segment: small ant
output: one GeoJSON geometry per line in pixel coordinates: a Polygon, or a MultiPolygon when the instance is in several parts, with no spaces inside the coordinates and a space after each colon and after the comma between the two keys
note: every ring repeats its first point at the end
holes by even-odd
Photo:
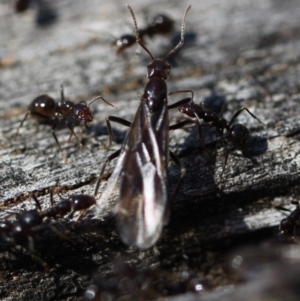
{"type": "Polygon", "coordinates": [[[14,8],[17,13],[21,13],[25,11],[29,8],[30,4],[31,1],[29,0],[13,0],[12,3],[12,4],[14,8]]]}
{"type": "MultiPolygon", "coordinates": [[[[36,209],[28,210],[18,215],[16,220],[12,222],[10,221],[0,221],[0,233],[4,234],[13,238],[32,238],[34,234],[37,229],[43,222],[45,218],[54,218],[54,219],[58,216],[63,217],[68,213],[72,211],[81,211],[85,210],[89,208],[95,204],[95,199],[93,196],[81,194],[77,195],[73,195],[66,199],[63,199],[54,206],[53,205],[53,191],[51,191],[50,198],[52,207],[42,211],[39,201],[35,195],[32,196],[35,201],[38,210],[36,209]]],[[[30,249],[33,250],[33,245],[31,245],[30,249]]]]}
{"type": "MultiPolygon", "coordinates": [[[[295,209],[285,218],[281,220],[278,230],[277,235],[280,237],[284,236],[285,237],[290,237],[295,233],[295,229],[298,224],[299,224],[300,220],[300,205],[298,201],[292,201],[291,204],[296,205],[296,209],[295,209]]],[[[282,207],[279,207],[280,210],[289,211],[291,211],[287,209],[282,207]]]]}
{"type": "Polygon", "coordinates": [[[74,102],[65,100],[64,95],[63,86],[61,86],[61,101],[56,103],[54,99],[49,96],[44,94],[37,97],[33,100],[29,106],[24,118],[21,122],[16,132],[15,139],[17,138],[19,131],[23,124],[29,114],[40,123],[45,123],[52,122],[52,127],[51,132],[62,155],[65,165],[67,161],[63,154],[60,144],[57,137],[55,133],[56,128],[62,120],[66,123],[69,128],[71,133],[68,142],[70,142],[73,134],[81,147],[82,145],[74,131],[74,128],[76,121],[84,121],[85,127],[94,119],[89,107],[95,100],[101,99],[107,104],[115,108],[115,106],[106,100],[101,96],[95,98],[87,105],[84,103],[79,103],[75,104],[74,102]]]}
{"type": "MultiPolygon", "coordinates": [[[[243,107],[237,111],[235,113],[229,122],[225,119],[219,116],[213,111],[207,108],[203,103],[197,104],[193,102],[194,96],[194,92],[191,90],[182,90],[178,91],[172,92],[168,94],[171,95],[177,93],[188,92],[192,94],[192,97],[184,98],[178,102],[182,102],[182,105],[178,107],[178,111],[183,114],[187,115],[186,120],[185,120],[178,124],[176,128],[184,124],[191,123],[191,122],[196,124],[198,131],[199,139],[205,149],[204,141],[202,136],[201,125],[201,118],[209,127],[215,127],[216,131],[218,135],[227,146],[228,142],[224,139],[224,130],[226,129],[230,139],[237,148],[242,149],[244,148],[248,140],[250,135],[249,131],[247,127],[239,123],[233,124],[236,119],[244,110],[248,112],[253,118],[264,124],[253,114],[245,107],[243,107]]],[[[223,173],[225,169],[227,162],[229,151],[228,147],[223,168],[223,173]]],[[[172,108],[172,105],[168,107],[172,108]]]]}
{"type": "Polygon", "coordinates": [[[54,22],[57,18],[57,14],[50,4],[49,5],[49,1],[41,0],[12,0],[12,6],[13,6],[16,13],[22,13],[26,11],[30,8],[31,4],[35,4],[33,5],[36,11],[36,16],[35,21],[38,26],[43,26],[48,25],[54,22]]]}
{"type": "MultiPolygon", "coordinates": [[[[38,210],[36,209],[28,210],[18,215],[15,221],[0,221],[0,233],[5,235],[7,237],[11,238],[13,242],[16,240],[25,238],[28,239],[29,245],[29,250],[25,249],[30,252],[33,258],[41,264],[44,268],[46,272],[49,272],[49,268],[46,262],[41,258],[35,254],[34,250],[34,246],[33,239],[35,234],[38,229],[42,224],[45,218],[54,218],[54,219],[58,216],[64,216],[68,213],[72,211],[81,211],[85,210],[89,208],[95,204],[95,197],[88,195],[72,195],[67,199],[63,199],[53,207],[53,191],[51,190],[50,198],[52,206],[42,212],[39,200],[33,194],[33,199],[35,200],[38,210]]],[[[69,238],[60,233],[54,228],[51,229],[63,238],[67,239],[69,238]]]]}
{"type": "MultiPolygon", "coordinates": [[[[174,27],[174,23],[172,19],[164,14],[159,14],[155,16],[154,16],[152,20],[149,25],[145,28],[143,29],[139,29],[139,35],[140,39],[144,42],[144,37],[147,36],[151,38],[155,35],[161,35],[168,34],[172,31],[174,27]]],[[[116,53],[117,55],[121,54],[124,50],[133,46],[136,42],[136,35],[128,34],[124,34],[119,38],[113,42],[112,43],[112,47],[113,45],[116,49],[116,53]]]]}

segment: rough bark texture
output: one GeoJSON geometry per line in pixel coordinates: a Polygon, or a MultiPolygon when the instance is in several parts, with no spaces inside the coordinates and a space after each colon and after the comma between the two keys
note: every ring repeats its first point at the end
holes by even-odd
{"type": "MultiPolygon", "coordinates": [[[[223,116],[229,120],[236,110],[244,105],[266,124],[261,124],[245,112],[238,117],[238,122],[247,125],[252,135],[246,150],[230,152],[225,172],[221,178],[224,160],[223,151],[219,143],[213,153],[218,138],[213,129],[203,128],[205,142],[211,153],[203,150],[194,129],[173,131],[170,141],[171,147],[188,171],[179,192],[172,203],[171,219],[155,249],[143,251],[122,245],[116,232],[112,216],[113,204],[109,206],[103,216],[95,216],[92,210],[79,221],[72,217],[56,222],[56,227],[73,241],[62,238],[54,233],[47,223],[37,234],[34,243],[36,254],[46,262],[51,270],[46,274],[38,261],[27,250],[27,242],[14,243],[1,239],[1,270],[4,280],[0,284],[1,300],[80,300],[83,292],[98,271],[102,277],[112,277],[112,262],[118,257],[135,268],[156,269],[171,273],[187,266],[196,273],[198,279],[208,281],[213,288],[226,286],[236,282],[226,269],[227,256],[237,248],[270,240],[274,237],[273,230],[287,213],[274,209],[277,204],[291,209],[290,201],[299,199],[300,108],[299,104],[300,32],[299,23],[300,7],[298,1],[262,0],[195,1],[143,2],[131,1],[139,26],[143,27],[143,12],[150,16],[160,12],[166,13],[176,20],[176,31],[170,37],[158,37],[146,41],[154,56],[164,55],[178,37],[183,13],[188,4],[194,5],[187,18],[185,46],[170,60],[173,67],[168,83],[169,91],[188,89],[194,90],[196,102],[200,103],[210,96],[213,102],[224,96],[228,107],[223,116]]],[[[0,174],[1,220],[15,219],[15,213],[35,207],[30,194],[39,195],[43,208],[50,207],[49,191],[55,187],[55,201],[59,200],[58,192],[66,195],[78,193],[93,194],[94,186],[105,158],[120,147],[127,128],[114,124],[114,140],[112,148],[108,150],[104,147],[108,141],[105,118],[112,114],[132,121],[139,97],[147,80],[145,75],[149,57],[142,50],[139,56],[135,55],[136,46],[117,57],[110,45],[110,37],[132,32],[132,20],[122,1],[60,0],[52,3],[58,14],[57,22],[46,27],[36,27],[33,9],[21,15],[15,15],[7,3],[1,3],[0,80],[1,131],[0,136],[0,174]],[[120,108],[117,112],[100,101],[93,103],[94,123],[82,134],[84,147],[79,148],[74,138],[68,145],[69,130],[65,128],[57,130],[57,135],[69,163],[65,165],[48,126],[40,125],[37,131],[36,122],[28,116],[17,139],[13,138],[31,100],[40,94],[46,93],[59,100],[59,86],[64,84],[65,96],[73,101],[89,100],[100,94],[120,108]]],[[[277,287],[275,282],[258,285],[250,281],[217,293],[205,293],[201,300],[234,300],[259,299],[257,291],[277,287]]],[[[299,270],[293,268],[278,255],[276,262],[267,266],[274,275],[280,274],[278,282],[283,288],[275,300],[297,300],[296,291],[289,289],[299,277],[299,270]],[[285,279],[279,270],[290,274],[285,279]]],[[[171,162],[169,168],[169,191],[171,196],[179,176],[178,167],[171,162]]],[[[260,258],[268,250],[247,251],[249,261],[260,258]]],[[[170,300],[199,300],[200,296],[187,294],[170,300]]],[[[255,274],[263,279],[267,270],[260,267],[263,272],[255,274]]],[[[170,102],[180,99],[181,95],[170,96],[170,102]]],[[[260,300],[274,300],[267,293],[260,300]]],[[[179,115],[174,111],[173,122],[179,115]]],[[[105,188],[104,180],[100,189],[105,188]]]]}

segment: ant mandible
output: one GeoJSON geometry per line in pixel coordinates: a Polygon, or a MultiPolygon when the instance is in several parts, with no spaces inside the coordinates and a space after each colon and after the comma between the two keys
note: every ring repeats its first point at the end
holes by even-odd
{"type": "Polygon", "coordinates": [[[89,106],[96,100],[101,99],[107,104],[115,108],[115,106],[106,100],[101,96],[95,98],[87,105],[84,103],[79,103],[75,104],[74,102],[65,100],[64,95],[64,90],[62,85],[61,87],[61,101],[57,102],[51,97],[45,94],[39,96],[34,99],[29,106],[28,110],[20,124],[15,135],[15,139],[17,138],[19,131],[23,124],[29,114],[39,123],[43,123],[52,122],[52,127],[51,132],[62,155],[65,165],[67,161],[64,155],[61,147],[57,137],[55,133],[56,128],[62,120],[67,124],[71,133],[68,142],[70,142],[73,134],[81,147],[82,145],[80,141],[74,131],[74,126],[77,121],[83,121],[86,127],[93,120],[93,116],[90,110],[89,106]]]}
{"type": "MultiPolygon", "coordinates": [[[[145,28],[143,29],[139,29],[139,36],[142,41],[144,41],[144,38],[147,36],[151,38],[155,35],[163,35],[168,34],[172,31],[174,27],[174,23],[172,19],[166,15],[164,14],[159,14],[155,16],[154,16],[152,20],[149,25],[145,28]]],[[[124,50],[133,46],[136,42],[136,35],[130,34],[124,34],[119,38],[113,42],[112,43],[112,47],[113,45],[116,49],[116,53],[117,55],[121,54],[124,50]]]]}
{"type": "MultiPolygon", "coordinates": [[[[205,149],[205,146],[202,134],[201,127],[201,119],[209,126],[215,128],[218,135],[227,146],[228,143],[224,136],[224,130],[226,130],[232,143],[239,149],[243,149],[248,141],[250,133],[247,127],[243,125],[238,123],[234,124],[234,122],[239,115],[244,111],[248,112],[253,118],[264,124],[253,114],[245,107],[243,107],[237,111],[235,113],[229,122],[225,118],[219,117],[216,113],[209,109],[202,103],[198,104],[194,103],[194,92],[191,90],[181,90],[173,92],[169,93],[169,95],[186,92],[191,94],[192,96],[181,100],[178,102],[182,102],[182,105],[178,107],[178,111],[186,115],[186,120],[183,121],[174,126],[173,125],[173,129],[181,127],[183,125],[191,122],[196,124],[198,131],[199,139],[205,149]]],[[[229,151],[228,146],[227,148],[222,174],[224,172],[227,162],[229,151]]],[[[172,109],[172,105],[168,107],[172,109]]]]}

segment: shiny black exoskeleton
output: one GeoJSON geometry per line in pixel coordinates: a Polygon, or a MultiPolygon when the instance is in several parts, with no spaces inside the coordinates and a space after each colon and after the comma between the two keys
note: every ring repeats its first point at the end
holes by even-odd
{"type": "MultiPolygon", "coordinates": [[[[260,120],[245,107],[243,107],[236,112],[233,116],[229,122],[225,118],[219,117],[216,113],[209,109],[202,103],[200,105],[193,102],[194,95],[193,91],[189,90],[183,90],[170,93],[169,95],[177,93],[186,92],[190,92],[192,96],[178,101],[184,103],[178,107],[178,111],[186,115],[187,117],[187,122],[192,122],[196,124],[198,130],[199,138],[204,147],[204,143],[202,135],[201,126],[201,120],[203,120],[205,124],[215,128],[217,133],[222,140],[227,144],[227,142],[224,137],[224,130],[226,130],[229,138],[236,147],[240,149],[243,149],[248,141],[250,133],[247,127],[243,125],[238,123],[234,124],[234,122],[240,113],[241,113],[245,110],[254,118],[263,124],[260,120]]],[[[226,165],[229,151],[227,149],[224,165],[223,172],[226,165]]]]}
{"type": "Polygon", "coordinates": [[[28,115],[30,115],[39,123],[50,123],[52,127],[51,131],[54,138],[59,149],[63,156],[64,161],[66,164],[66,160],[63,154],[60,144],[56,135],[55,130],[62,120],[66,123],[69,128],[71,133],[68,141],[70,142],[73,134],[81,146],[81,143],[78,138],[74,131],[74,127],[77,122],[83,121],[86,127],[88,123],[93,122],[93,115],[89,107],[96,99],[101,99],[110,106],[115,107],[115,106],[107,101],[101,96],[99,96],[92,100],[88,105],[84,103],[74,103],[74,102],[65,100],[64,96],[63,87],[61,87],[61,101],[57,102],[51,97],[45,94],[39,96],[34,99],[28,107],[28,110],[18,128],[15,137],[15,139],[18,135],[19,131],[22,126],[28,115]]]}

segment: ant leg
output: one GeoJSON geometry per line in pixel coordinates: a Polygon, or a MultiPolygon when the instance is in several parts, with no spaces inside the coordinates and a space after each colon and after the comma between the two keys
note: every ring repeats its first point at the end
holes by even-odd
{"type": "Polygon", "coordinates": [[[167,106],[168,110],[179,107],[179,106],[192,102],[192,98],[188,97],[187,97],[172,104],[167,106]]]}
{"type": "Polygon", "coordinates": [[[193,90],[189,89],[187,90],[179,90],[171,92],[168,94],[169,96],[174,94],[181,93],[191,93],[192,97],[191,98],[192,101],[194,97],[194,93],[193,90]]]}
{"type": "Polygon", "coordinates": [[[50,269],[47,263],[39,256],[35,253],[34,248],[34,244],[32,236],[30,236],[28,237],[29,243],[29,249],[25,248],[21,246],[19,247],[23,248],[29,252],[32,258],[36,261],[43,267],[45,272],[48,273],[50,272],[50,269]]]}
{"type": "Polygon", "coordinates": [[[231,127],[231,126],[235,120],[242,111],[246,110],[251,116],[262,124],[265,125],[265,124],[252,113],[245,107],[243,107],[240,109],[234,114],[229,123],[228,126],[231,127]]]}
{"type": "Polygon", "coordinates": [[[40,202],[37,197],[33,194],[32,193],[32,198],[33,198],[36,204],[36,208],[37,207],[39,211],[43,211],[42,210],[40,203],[40,202]]]}
{"type": "Polygon", "coordinates": [[[82,147],[82,144],[77,136],[74,131],[74,127],[73,123],[71,126],[67,120],[65,120],[65,121],[71,132],[70,136],[68,140],[68,144],[69,143],[72,137],[73,134],[76,139],[80,147],[82,147]]]}
{"type": "Polygon", "coordinates": [[[65,101],[64,92],[64,87],[62,83],[60,86],[61,101],[64,102],[65,101]]]}
{"type": "Polygon", "coordinates": [[[184,120],[179,122],[175,124],[169,126],[169,130],[184,129],[184,127],[187,123],[188,124],[194,123],[194,121],[187,119],[184,120]]]}
{"type": "Polygon", "coordinates": [[[51,132],[54,138],[59,149],[61,153],[63,158],[64,164],[67,164],[67,160],[65,156],[64,155],[59,142],[57,137],[55,133],[55,130],[58,124],[59,124],[59,119],[52,127],[51,132]]]}
{"type": "Polygon", "coordinates": [[[166,225],[168,222],[170,218],[170,213],[171,203],[176,196],[181,185],[183,179],[186,173],[186,168],[182,166],[180,161],[176,155],[170,150],[169,152],[170,156],[174,162],[180,169],[180,178],[177,183],[175,189],[172,194],[171,198],[168,202],[166,208],[166,210],[164,216],[164,224],[166,225]]]}
{"type": "Polygon", "coordinates": [[[96,184],[94,195],[95,196],[97,195],[102,178],[105,170],[108,163],[119,156],[121,152],[121,149],[118,150],[109,156],[108,157],[104,163],[102,167],[101,171],[96,184]]]}
{"type": "Polygon", "coordinates": [[[19,131],[25,121],[27,117],[31,112],[32,111],[28,111],[23,119],[20,124],[14,137],[13,140],[16,140],[17,136],[18,138],[19,131]]]}
{"type": "Polygon", "coordinates": [[[193,102],[194,94],[195,93],[191,90],[179,90],[177,91],[171,92],[168,94],[169,96],[174,94],[181,93],[190,93],[193,95],[190,97],[188,97],[178,101],[173,104],[169,105],[168,106],[168,110],[171,109],[176,108],[180,106],[188,103],[193,102]]]}
{"type": "Polygon", "coordinates": [[[106,119],[107,128],[109,136],[109,146],[107,147],[110,147],[112,143],[112,138],[113,134],[110,122],[115,122],[125,126],[130,127],[132,123],[122,118],[115,116],[108,116],[106,119]]]}

